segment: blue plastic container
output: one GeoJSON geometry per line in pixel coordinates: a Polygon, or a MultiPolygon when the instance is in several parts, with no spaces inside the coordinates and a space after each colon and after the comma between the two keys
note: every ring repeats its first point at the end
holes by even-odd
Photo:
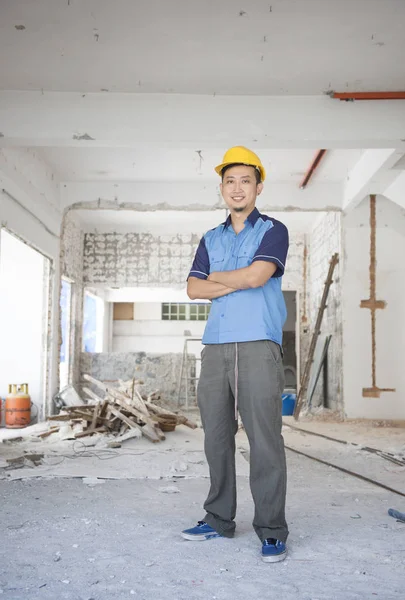
{"type": "Polygon", "coordinates": [[[293,415],[295,407],[296,399],[296,394],[290,393],[285,393],[287,394],[282,394],[282,415],[285,416],[289,416],[293,415]]]}

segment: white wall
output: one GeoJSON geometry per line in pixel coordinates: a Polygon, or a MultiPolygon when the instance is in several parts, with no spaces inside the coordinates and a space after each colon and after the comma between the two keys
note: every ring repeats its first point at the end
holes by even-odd
{"type": "Polygon", "coordinates": [[[27,149],[2,149],[0,153],[0,224],[13,232],[30,245],[51,259],[49,279],[50,289],[49,296],[50,300],[48,326],[47,367],[46,413],[51,411],[52,398],[57,389],[58,375],[58,358],[59,294],[60,279],[59,258],[59,239],[61,219],[59,189],[52,172],[35,152],[27,149]]]}
{"type": "Polygon", "coordinates": [[[39,253],[8,233],[5,229],[0,229],[0,336],[0,396],[4,398],[8,392],[8,384],[17,384],[28,383],[31,398],[37,409],[32,411],[32,416],[41,415],[44,402],[45,380],[43,345],[47,327],[47,297],[44,277],[46,259],[39,253]]]}
{"type": "Polygon", "coordinates": [[[371,365],[372,356],[371,335],[371,314],[369,309],[360,308],[360,301],[370,297],[369,279],[370,245],[369,202],[368,197],[352,212],[343,217],[343,230],[345,253],[342,287],[343,301],[343,334],[344,400],[345,414],[349,418],[390,419],[405,419],[405,371],[404,366],[405,344],[405,262],[405,210],[381,196],[377,196],[376,217],[377,221],[376,250],[377,262],[376,277],[377,299],[386,301],[386,308],[376,312],[376,384],[381,388],[396,388],[395,393],[383,392],[380,398],[363,398],[362,389],[371,386],[372,380],[371,365]]]}

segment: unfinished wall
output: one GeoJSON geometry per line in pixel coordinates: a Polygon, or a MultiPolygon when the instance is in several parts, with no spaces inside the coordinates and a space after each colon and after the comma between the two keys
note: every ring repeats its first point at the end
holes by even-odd
{"type": "Polygon", "coordinates": [[[405,372],[403,359],[405,352],[405,312],[404,308],[405,288],[405,210],[382,196],[377,196],[376,207],[376,299],[386,301],[385,309],[376,310],[376,384],[381,388],[395,388],[396,392],[382,392],[380,398],[363,398],[363,388],[372,387],[372,346],[370,309],[360,308],[360,301],[370,299],[370,203],[368,198],[343,218],[343,234],[345,252],[342,289],[343,297],[343,355],[344,377],[344,400],[345,414],[349,418],[390,419],[405,419],[405,372]]]}
{"type": "MultiPolygon", "coordinates": [[[[187,278],[200,237],[199,233],[166,236],[134,233],[86,233],[84,241],[84,268],[83,277],[85,285],[103,287],[141,287],[145,288],[170,287],[185,288],[187,278]]],[[[206,323],[190,322],[161,322],[160,307],[156,302],[157,312],[152,319],[150,313],[147,319],[139,319],[132,322],[115,322],[111,349],[115,352],[144,351],[153,352],[158,344],[163,352],[182,352],[184,343],[184,331],[189,330],[193,336],[201,337],[206,323]]],[[[288,291],[297,291],[301,325],[301,350],[298,360],[304,360],[308,343],[308,332],[306,314],[308,305],[306,279],[306,268],[304,262],[306,243],[306,235],[293,231],[290,235],[290,245],[286,273],[283,279],[283,290],[288,291]]],[[[288,330],[295,329],[295,323],[291,324],[291,315],[288,324],[288,330]]],[[[287,356],[294,356],[292,350],[287,356]]]]}
{"type": "Polygon", "coordinates": [[[106,233],[100,234],[86,233],[84,243],[84,283],[91,285],[119,286],[124,287],[141,285],[151,287],[161,285],[179,285],[184,286],[200,239],[199,235],[189,234],[157,236],[147,233],[106,233]]]}
{"type": "MultiPolygon", "coordinates": [[[[309,269],[307,256],[308,240],[308,235],[294,231],[290,233],[290,243],[285,273],[282,285],[284,291],[296,291],[296,307],[299,326],[299,344],[297,348],[297,380],[300,381],[300,375],[303,371],[304,366],[309,344],[309,329],[308,325],[309,319],[308,311],[309,299],[309,287],[308,283],[309,269]]],[[[287,333],[284,337],[286,343],[291,347],[291,336],[287,333]]],[[[288,330],[291,331],[291,317],[289,316],[286,323],[289,323],[288,330]]],[[[291,351],[287,353],[291,355],[291,351]]]]}
{"type": "MultiPolygon", "coordinates": [[[[117,382],[117,380],[129,380],[133,378],[143,380],[145,384],[142,389],[149,392],[159,389],[162,393],[163,397],[176,404],[178,399],[182,354],[156,354],[141,352],[117,352],[115,353],[82,353],[80,362],[81,372],[89,374],[102,381],[117,382]]],[[[191,371],[194,364],[190,364],[191,371]]]]}
{"type": "MultiPolygon", "coordinates": [[[[337,252],[341,258],[341,214],[337,212],[330,212],[320,218],[315,224],[310,237],[309,254],[309,269],[310,295],[309,318],[311,333],[314,327],[332,255],[337,252]]],[[[342,411],[342,322],[341,299],[342,288],[341,283],[341,260],[335,268],[333,283],[330,289],[317,346],[317,353],[321,348],[327,335],[332,335],[328,353],[328,400],[327,407],[336,411],[342,411]]],[[[316,388],[312,402],[313,406],[323,405],[323,383],[321,377],[316,388]]]]}
{"type": "Polygon", "coordinates": [[[61,266],[61,276],[68,278],[72,284],[71,319],[70,336],[69,380],[74,386],[78,386],[80,377],[79,358],[81,350],[82,338],[83,304],[83,296],[84,292],[83,279],[84,232],[82,229],[80,221],[73,211],[68,211],[64,217],[62,227],[61,250],[60,262],[61,266]]]}

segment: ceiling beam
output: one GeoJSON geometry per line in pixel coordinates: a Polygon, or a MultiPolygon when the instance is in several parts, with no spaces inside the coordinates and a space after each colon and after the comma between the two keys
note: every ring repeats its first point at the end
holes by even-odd
{"type": "Polygon", "coordinates": [[[241,144],[255,149],[312,148],[405,148],[405,101],[360,103],[331,102],[329,96],[211,96],[205,95],[96,93],[1,91],[0,96],[0,146],[42,146],[46,147],[67,146],[108,147],[175,147],[197,149],[217,148],[222,150],[230,145],[241,144]]]}
{"type": "Polygon", "coordinates": [[[405,208],[405,173],[403,170],[390,185],[383,191],[383,195],[400,206],[405,208]]]}
{"type": "Polygon", "coordinates": [[[381,186],[386,184],[386,175],[388,170],[391,169],[400,158],[403,153],[394,148],[389,148],[385,149],[369,149],[365,150],[359,160],[348,175],[344,188],[342,210],[346,212],[354,208],[363,200],[366,195],[381,193],[381,186]]]}
{"type": "MultiPolygon", "coordinates": [[[[61,183],[61,203],[63,209],[72,208],[90,209],[94,208],[115,209],[129,209],[143,211],[166,210],[214,210],[225,206],[221,197],[218,184],[213,182],[206,182],[202,183],[181,181],[173,182],[164,182],[149,181],[145,182],[69,182],[61,183]]],[[[269,181],[265,182],[263,192],[258,200],[258,207],[265,212],[278,211],[341,211],[342,185],[337,182],[316,182],[307,190],[303,191],[299,189],[295,183],[281,183],[269,181]]]]}

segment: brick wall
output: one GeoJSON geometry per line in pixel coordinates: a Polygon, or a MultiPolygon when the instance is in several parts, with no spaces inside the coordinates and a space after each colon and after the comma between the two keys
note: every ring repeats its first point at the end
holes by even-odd
{"type": "MultiPolygon", "coordinates": [[[[316,223],[310,237],[309,253],[310,287],[309,324],[312,333],[324,288],[324,284],[327,276],[331,257],[336,251],[341,257],[341,214],[337,212],[329,212],[316,223]]],[[[316,352],[318,354],[327,335],[332,335],[328,353],[328,407],[338,411],[342,410],[342,318],[341,295],[341,271],[339,262],[335,269],[332,285],[330,289],[316,352]]],[[[313,407],[322,404],[323,398],[323,388],[322,377],[320,377],[312,402],[313,407]]]]}
{"type": "Polygon", "coordinates": [[[162,236],[157,236],[147,233],[105,233],[101,234],[87,233],[84,239],[84,283],[89,284],[102,284],[120,287],[139,286],[151,287],[155,286],[184,285],[192,263],[195,252],[199,242],[200,236],[193,234],[185,234],[162,236]]]}

